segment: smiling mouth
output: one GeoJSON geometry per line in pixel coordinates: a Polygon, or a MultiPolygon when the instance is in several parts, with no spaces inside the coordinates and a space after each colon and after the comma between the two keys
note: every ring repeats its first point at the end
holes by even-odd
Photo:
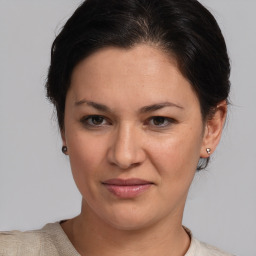
{"type": "Polygon", "coordinates": [[[112,179],[102,182],[102,183],[106,188],[108,191],[114,195],[119,198],[129,199],[130,198],[134,198],[138,196],[148,190],[154,183],[147,181],[139,179],[125,179],[127,180],[119,179],[112,179]]]}

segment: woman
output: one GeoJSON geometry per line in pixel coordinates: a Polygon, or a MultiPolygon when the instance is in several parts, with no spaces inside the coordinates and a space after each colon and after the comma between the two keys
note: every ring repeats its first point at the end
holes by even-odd
{"type": "Polygon", "coordinates": [[[230,66],[225,43],[220,30],[214,18],[201,4],[194,0],[131,0],[127,1],[103,0],[87,0],[75,11],[53,43],[51,60],[46,87],[47,95],[56,108],[63,145],[62,150],[69,158],[74,179],[83,199],[81,214],[72,219],[46,225],[43,229],[31,232],[18,232],[2,233],[0,237],[0,255],[164,255],[182,256],[229,255],[213,247],[200,242],[194,238],[189,230],[182,226],[182,217],[189,188],[196,171],[205,168],[220,139],[227,112],[227,100],[229,92],[229,80],[230,66]]]}

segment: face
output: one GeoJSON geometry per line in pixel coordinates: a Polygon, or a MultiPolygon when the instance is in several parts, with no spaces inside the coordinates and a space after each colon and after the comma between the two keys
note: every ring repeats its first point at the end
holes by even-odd
{"type": "Polygon", "coordinates": [[[109,47],[98,51],[78,64],[73,71],[70,88],[67,94],[65,113],[65,128],[62,135],[64,143],[67,147],[74,179],[83,197],[83,209],[99,220],[120,229],[133,229],[145,227],[165,220],[170,222],[175,219],[181,219],[188,190],[194,175],[199,158],[204,146],[204,128],[201,115],[199,102],[189,82],[182,76],[175,62],[158,49],[145,45],[139,45],[129,50],[109,47]]]}

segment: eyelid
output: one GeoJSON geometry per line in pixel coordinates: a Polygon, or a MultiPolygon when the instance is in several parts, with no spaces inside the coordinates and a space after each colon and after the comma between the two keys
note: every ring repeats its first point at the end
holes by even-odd
{"type": "Polygon", "coordinates": [[[83,116],[80,120],[80,121],[85,127],[94,128],[100,128],[104,126],[111,125],[111,121],[110,123],[109,119],[102,115],[100,115],[94,114],[96,115],[91,115],[83,116]],[[97,125],[95,124],[91,124],[87,121],[92,118],[94,117],[103,118],[105,122],[105,123],[104,124],[101,124],[97,125]],[[107,123],[109,124],[105,124],[106,123],[107,123]]]}
{"type": "MultiPolygon", "coordinates": [[[[102,115],[92,114],[93,115],[89,115],[83,116],[80,120],[81,124],[87,128],[98,129],[103,127],[112,125],[113,124],[110,119],[102,115]],[[90,123],[89,120],[93,118],[93,117],[102,118],[103,118],[103,123],[97,125],[97,124],[90,123]]],[[[158,129],[162,129],[167,128],[172,125],[178,122],[173,118],[168,117],[164,116],[160,116],[155,115],[157,116],[152,116],[146,119],[146,120],[144,123],[145,126],[154,127],[152,128],[158,129]],[[164,119],[164,120],[163,124],[158,125],[156,124],[151,124],[150,122],[156,118],[160,118],[164,119]]]]}
{"type": "Polygon", "coordinates": [[[168,117],[164,116],[153,116],[149,118],[148,118],[146,122],[148,126],[148,123],[150,126],[149,122],[153,120],[155,118],[162,118],[169,123],[162,125],[150,125],[153,126],[155,128],[161,129],[162,128],[166,128],[176,123],[178,123],[176,122],[178,121],[173,118],[168,117]]]}

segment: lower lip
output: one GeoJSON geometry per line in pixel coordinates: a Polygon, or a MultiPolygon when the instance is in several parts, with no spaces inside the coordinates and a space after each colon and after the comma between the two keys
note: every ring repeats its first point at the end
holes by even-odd
{"type": "Polygon", "coordinates": [[[138,196],[147,190],[153,185],[151,184],[131,185],[127,186],[128,185],[124,186],[118,185],[104,184],[105,186],[111,193],[120,198],[133,198],[138,196]]]}

